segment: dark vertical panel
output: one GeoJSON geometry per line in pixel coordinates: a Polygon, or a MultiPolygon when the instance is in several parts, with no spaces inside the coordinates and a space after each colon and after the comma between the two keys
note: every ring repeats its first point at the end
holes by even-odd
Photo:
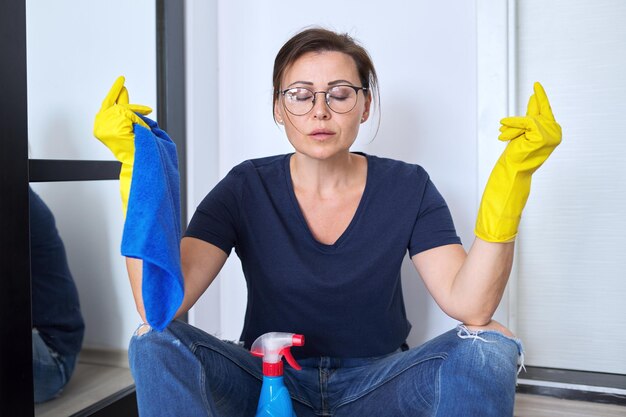
{"type": "Polygon", "coordinates": [[[186,119],[185,86],[185,46],[184,1],[174,1],[156,0],[157,42],[157,116],[160,127],[166,130],[177,146],[181,184],[181,212],[183,231],[186,227],[187,219],[186,167],[186,119]]]}
{"type": "Polygon", "coordinates": [[[26,62],[26,21],[24,0],[2,0],[0,4],[0,53],[2,60],[0,67],[0,195],[0,336],[0,416],[30,416],[34,414],[33,401],[30,284],[30,251],[29,244],[28,169],[26,62]]]}
{"type": "MultiPolygon", "coordinates": [[[[186,119],[185,68],[185,42],[184,1],[176,1],[156,0],[157,94],[157,117],[160,127],[166,130],[177,146],[180,177],[181,215],[182,230],[186,229],[187,222],[186,159],[186,119]]],[[[187,313],[179,319],[187,321],[187,313]]]]}

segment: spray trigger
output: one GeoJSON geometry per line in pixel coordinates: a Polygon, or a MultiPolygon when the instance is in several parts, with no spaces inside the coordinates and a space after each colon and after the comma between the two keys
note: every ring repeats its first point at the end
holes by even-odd
{"type": "Polygon", "coordinates": [[[284,356],[290,366],[297,370],[302,370],[301,366],[296,362],[291,353],[290,347],[295,346],[304,346],[304,336],[299,334],[274,332],[261,335],[255,340],[250,349],[251,352],[254,356],[263,357],[263,376],[283,376],[283,363],[281,359],[284,356]]]}
{"type": "Polygon", "coordinates": [[[281,356],[282,354],[290,366],[296,370],[300,370],[302,369],[300,365],[298,364],[293,356],[289,347],[285,347],[287,348],[283,348],[280,352],[281,356]]]}

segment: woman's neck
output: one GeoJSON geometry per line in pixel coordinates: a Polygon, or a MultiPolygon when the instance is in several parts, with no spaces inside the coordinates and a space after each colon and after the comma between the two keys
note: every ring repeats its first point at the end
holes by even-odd
{"type": "Polygon", "coordinates": [[[362,187],[365,181],[367,169],[367,163],[364,156],[348,152],[337,155],[331,159],[320,160],[311,158],[297,152],[291,157],[290,164],[290,169],[292,181],[295,189],[309,193],[316,193],[321,196],[330,195],[345,189],[355,187],[362,187]]]}

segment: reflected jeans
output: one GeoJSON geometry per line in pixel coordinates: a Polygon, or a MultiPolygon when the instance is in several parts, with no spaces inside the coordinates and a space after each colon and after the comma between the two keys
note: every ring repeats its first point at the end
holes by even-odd
{"type": "Polygon", "coordinates": [[[33,381],[34,385],[34,399],[35,403],[39,403],[47,401],[59,395],[69,379],[73,370],[76,358],[75,356],[69,357],[63,357],[53,350],[49,348],[37,330],[33,328],[32,333],[33,381]]]}
{"type": "MultiPolygon", "coordinates": [[[[513,411],[518,362],[522,349],[519,340],[507,337],[496,331],[470,331],[461,325],[418,347],[375,358],[338,358],[322,357],[301,359],[302,371],[296,371],[285,365],[284,381],[292,397],[294,409],[298,417],[317,416],[394,416],[482,416],[513,416],[513,411]]],[[[141,416],[230,416],[254,417],[262,382],[261,361],[239,345],[220,340],[188,324],[176,321],[162,332],[150,331],[132,337],[129,350],[130,367],[136,384],[138,407],[141,416]]]]}

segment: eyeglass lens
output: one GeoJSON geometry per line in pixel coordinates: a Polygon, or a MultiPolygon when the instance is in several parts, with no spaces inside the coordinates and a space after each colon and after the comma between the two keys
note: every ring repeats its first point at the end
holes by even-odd
{"type": "Polygon", "coordinates": [[[317,94],[325,94],[325,99],[327,104],[331,110],[337,113],[347,113],[355,107],[357,100],[357,91],[353,87],[345,86],[335,86],[324,92],[314,92],[306,88],[299,87],[286,90],[283,95],[286,109],[291,113],[295,115],[303,115],[309,112],[314,106],[317,94]]]}

